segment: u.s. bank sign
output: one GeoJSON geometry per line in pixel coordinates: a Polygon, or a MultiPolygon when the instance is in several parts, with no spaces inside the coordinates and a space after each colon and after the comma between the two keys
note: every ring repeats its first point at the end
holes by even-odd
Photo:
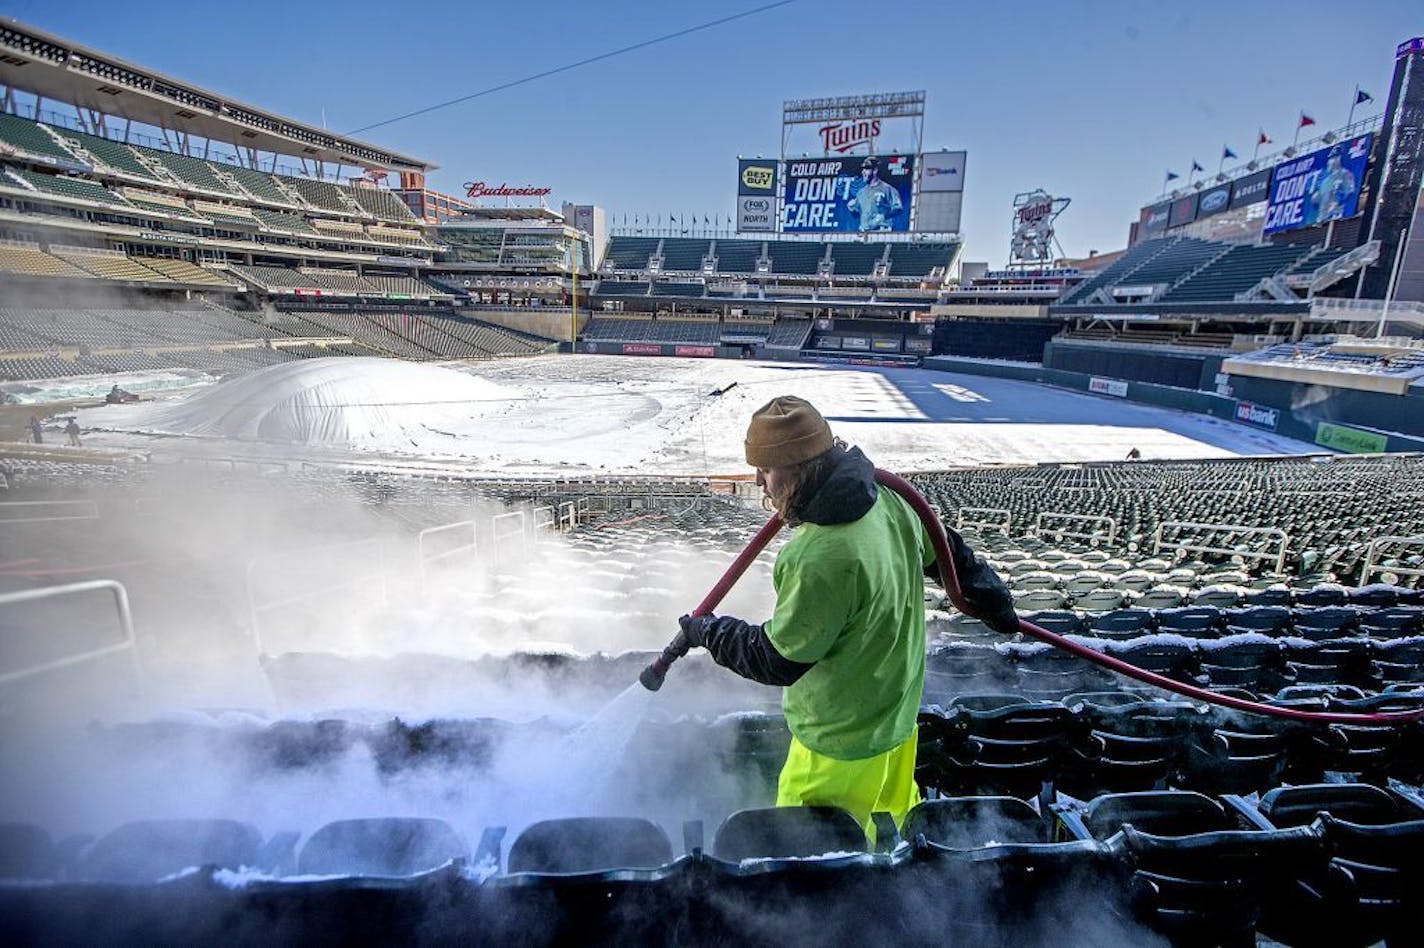
{"type": "Polygon", "coordinates": [[[1280,413],[1278,409],[1243,401],[1237,401],[1235,411],[1235,416],[1237,421],[1270,430],[1276,430],[1279,420],[1280,413]]]}

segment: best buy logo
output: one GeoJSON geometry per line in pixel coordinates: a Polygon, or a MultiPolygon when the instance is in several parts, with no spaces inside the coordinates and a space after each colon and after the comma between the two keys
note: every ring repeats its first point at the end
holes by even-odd
{"type": "Polygon", "coordinates": [[[742,184],[751,190],[770,190],[773,185],[775,173],[775,166],[761,166],[749,165],[742,170],[742,184]]]}

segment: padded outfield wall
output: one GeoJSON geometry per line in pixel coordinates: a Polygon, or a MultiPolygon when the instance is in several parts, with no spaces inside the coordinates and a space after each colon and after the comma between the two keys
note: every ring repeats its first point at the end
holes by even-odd
{"type": "Polygon", "coordinates": [[[935,356],[922,361],[925,369],[1034,382],[1156,406],[1209,415],[1337,450],[1359,453],[1424,451],[1424,406],[1424,395],[1396,396],[1232,377],[1232,383],[1265,381],[1279,388],[1237,387],[1231,397],[1209,392],[1138,381],[1130,381],[1046,367],[1040,364],[935,356]],[[1405,414],[1411,419],[1407,434],[1400,432],[1405,414]],[[1388,424],[1392,430],[1383,430],[1373,425],[1388,424]],[[1292,388],[1307,389],[1311,392],[1290,392],[1292,388]]]}

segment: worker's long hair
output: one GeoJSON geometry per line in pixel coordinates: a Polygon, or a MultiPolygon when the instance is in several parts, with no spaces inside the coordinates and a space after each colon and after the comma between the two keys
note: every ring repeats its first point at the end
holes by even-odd
{"type": "Polygon", "coordinates": [[[789,528],[802,524],[801,513],[821,486],[830,469],[848,448],[847,443],[835,437],[832,448],[815,457],[788,467],[788,477],[791,487],[778,502],[767,495],[763,495],[762,502],[764,508],[775,511],[789,528]]]}

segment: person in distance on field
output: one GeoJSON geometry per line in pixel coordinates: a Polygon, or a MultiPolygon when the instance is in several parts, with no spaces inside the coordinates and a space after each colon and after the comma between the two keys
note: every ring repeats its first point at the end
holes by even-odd
{"type": "MultiPolygon", "coordinates": [[[[924,574],[935,563],[932,542],[911,506],[893,491],[876,484],[873,463],[860,451],[834,438],[826,421],[810,403],[785,395],[771,400],[753,415],[745,440],[745,455],[768,502],[795,532],[777,556],[773,573],[776,603],[772,618],[759,626],[731,616],[683,616],[679,622],[690,644],[705,647],[716,662],[751,680],[784,688],[782,703],[793,740],[778,782],[777,806],[834,805],[850,811],[874,840],[872,813],[888,811],[899,825],[921,796],[914,780],[917,726],[925,669],[924,574]]],[[[1019,629],[1009,590],[952,529],[947,536],[962,592],[987,624],[1008,635],[1019,629]]]]}

